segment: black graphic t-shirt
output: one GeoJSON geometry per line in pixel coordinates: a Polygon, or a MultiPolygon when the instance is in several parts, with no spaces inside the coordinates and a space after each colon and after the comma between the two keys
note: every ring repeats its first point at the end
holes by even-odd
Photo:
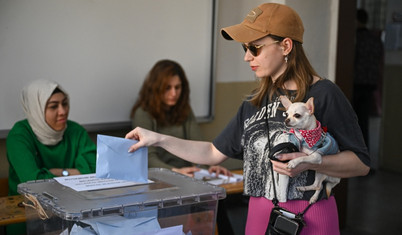
{"type": "MultiPolygon", "coordinates": [[[[268,157],[269,150],[268,145],[266,117],[268,117],[269,126],[270,144],[271,148],[279,143],[288,141],[283,133],[288,130],[284,123],[285,118],[284,113],[285,110],[280,102],[278,97],[274,97],[268,104],[263,103],[262,107],[255,107],[249,101],[244,101],[240,107],[236,115],[229,123],[222,132],[213,142],[214,146],[221,152],[229,157],[244,160],[244,194],[256,197],[265,197],[272,200],[274,196],[273,184],[268,157]]],[[[319,81],[311,86],[305,100],[314,96],[315,114],[317,118],[333,137],[337,140],[340,150],[349,150],[355,152],[365,165],[370,165],[370,160],[368,154],[360,129],[357,122],[357,118],[350,104],[342,92],[335,84],[328,80],[324,79],[319,81]]],[[[313,184],[314,180],[315,172],[309,170],[302,173],[295,177],[291,178],[274,172],[274,176],[277,193],[276,195],[279,201],[283,201],[297,199],[309,200],[314,192],[300,192],[295,187],[313,184]]]]}

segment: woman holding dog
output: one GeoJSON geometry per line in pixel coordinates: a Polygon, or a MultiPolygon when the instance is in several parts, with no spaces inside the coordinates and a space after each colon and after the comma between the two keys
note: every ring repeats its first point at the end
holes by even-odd
{"type": "MultiPolygon", "coordinates": [[[[138,127],[127,134],[126,138],[140,140],[128,150],[133,151],[143,146],[159,146],[186,160],[201,164],[218,164],[229,157],[244,160],[244,193],[250,196],[249,208],[245,234],[265,234],[269,223],[271,211],[274,206],[274,198],[279,199],[279,206],[296,214],[306,209],[309,205],[308,201],[313,192],[300,192],[295,187],[309,185],[314,181],[315,171],[332,176],[343,178],[366,175],[369,171],[370,161],[361,131],[354,131],[359,129],[356,116],[350,104],[340,89],[330,81],[319,77],[310,64],[302,48],[304,28],[300,16],[292,9],[282,4],[268,3],[259,6],[250,11],[242,23],[224,28],[220,31],[225,39],[240,42],[245,52],[244,60],[249,63],[252,70],[260,80],[260,85],[242,104],[237,113],[220,135],[212,143],[189,141],[155,133],[138,127]],[[341,152],[323,157],[321,164],[303,163],[292,169],[287,168],[287,163],[278,161],[270,161],[268,157],[269,151],[277,144],[283,142],[281,133],[288,130],[284,123],[285,118],[284,109],[279,100],[279,95],[286,95],[293,101],[305,101],[310,97],[314,97],[316,117],[338,143],[341,152]],[[287,185],[281,185],[278,175],[290,177],[287,185]],[[287,195],[278,195],[276,191],[282,187],[286,187],[287,195]],[[274,174],[270,173],[272,167],[274,174]]],[[[340,234],[338,216],[335,198],[332,194],[328,199],[324,195],[315,203],[310,206],[304,215],[305,225],[300,234],[340,234]]],[[[277,157],[282,161],[304,156],[301,152],[281,154],[277,157]]]]}

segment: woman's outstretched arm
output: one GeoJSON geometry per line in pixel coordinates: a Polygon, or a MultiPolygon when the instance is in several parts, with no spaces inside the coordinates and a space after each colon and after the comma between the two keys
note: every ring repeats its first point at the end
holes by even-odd
{"type": "Polygon", "coordinates": [[[222,162],[228,158],[226,156],[216,149],[214,145],[210,142],[200,141],[186,140],[166,135],[161,134],[138,127],[126,134],[125,138],[137,140],[138,142],[130,147],[128,151],[131,152],[135,151],[141,147],[150,146],[154,146],[161,147],[173,154],[183,159],[197,164],[210,165],[216,165],[222,162]]]}

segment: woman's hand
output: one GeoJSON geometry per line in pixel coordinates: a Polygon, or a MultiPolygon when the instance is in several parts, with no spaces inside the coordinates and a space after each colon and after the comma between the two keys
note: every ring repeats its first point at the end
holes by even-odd
{"type": "MultiPolygon", "coordinates": [[[[194,166],[194,167],[173,168],[172,167],[172,171],[186,175],[192,177],[194,177],[194,173],[200,170],[200,168],[194,166]]],[[[218,175],[218,174],[222,174],[226,176],[233,176],[233,174],[227,169],[221,166],[217,166],[211,166],[208,171],[210,174],[214,173],[218,175]]]]}
{"type": "Polygon", "coordinates": [[[133,152],[142,147],[155,145],[159,140],[161,135],[155,132],[151,131],[138,127],[137,127],[125,135],[125,139],[133,139],[139,141],[133,145],[129,148],[128,152],[133,152]]]}
{"type": "MultiPolygon", "coordinates": [[[[351,151],[342,151],[336,154],[323,156],[321,164],[301,163],[292,169],[287,169],[287,163],[276,161],[272,161],[274,171],[292,177],[296,176],[302,172],[306,170],[314,170],[321,173],[334,177],[343,178],[347,178],[359,176],[363,176],[368,174],[370,168],[363,163],[357,156],[356,154],[351,151]]],[[[303,156],[306,154],[298,152],[294,152],[296,153],[280,154],[277,158],[283,161],[286,160],[290,160],[299,157],[303,156]]]]}
{"type": "Polygon", "coordinates": [[[57,176],[63,176],[62,172],[64,171],[62,170],[67,170],[69,173],[69,175],[79,175],[81,174],[79,170],[74,168],[63,169],[61,168],[52,168],[48,170],[54,175],[57,176]]]}
{"type": "Polygon", "coordinates": [[[190,167],[176,168],[172,168],[172,171],[185,175],[186,175],[190,177],[194,177],[194,173],[200,170],[200,168],[193,166],[195,167],[190,167]]]}
{"type": "Polygon", "coordinates": [[[215,165],[220,163],[227,159],[227,157],[214,147],[214,146],[211,142],[203,141],[198,141],[183,139],[150,131],[143,128],[138,127],[126,134],[125,138],[130,139],[138,140],[138,142],[134,144],[129,148],[128,152],[133,152],[142,147],[151,146],[155,146],[163,148],[167,151],[174,155],[187,161],[191,162],[195,164],[208,165],[215,165]]]}
{"type": "MultiPolygon", "coordinates": [[[[306,170],[308,170],[311,164],[306,163],[302,163],[298,164],[295,168],[291,169],[290,170],[287,166],[288,164],[283,162],[271,160],[271,162],[273,165],[273,170],[280,174],[286,175],[290,177],[294,177],[306,170]]],[[[285,161],[291,160],[302,156],[305,156],[307,154],[300,152],[292,152],[294,153],[278,154],[276,157],[278,160],[285,161]]]]}
{"type": "Polygon", "coordinates": [[[226,176],[233,176],[233,175],[229,170],[224,167],[217,165],[215,166],[211,166],[208,171],[210,174],[215,173],[217,175],[222,174],[226,176]]]}

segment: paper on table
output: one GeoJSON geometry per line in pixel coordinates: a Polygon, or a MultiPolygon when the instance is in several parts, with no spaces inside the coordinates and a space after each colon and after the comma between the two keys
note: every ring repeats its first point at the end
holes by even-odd
{"type": "Polygon", "coordinates": [[[207,171],[209,170],[202,169],[199,171],[194,173],[194,178],[199,180],[206,181],[211,184],[218,185],[222,184],[233,183],[243,181],[243,175],[237,174],[232,174],[234,175],[229,177],[221,174],[218,175],[218,176],[214,173],[211,174],[207,171]]]}
{"type": "MultiPolygon", "coordinates": [[[[58,182],[63,185],[71,188],[76,191],[84,191],[104,189],[111,188],[131,186],[142,184],[145,184],[131,181],[111,179],[97,178],[95,172],[94,174],[90,174],[76,175],[64,177],[55,177],[54,179],[58,182]]],[[[148,183],[152,183],[153,181],[148,180],[148,183]]]]}

